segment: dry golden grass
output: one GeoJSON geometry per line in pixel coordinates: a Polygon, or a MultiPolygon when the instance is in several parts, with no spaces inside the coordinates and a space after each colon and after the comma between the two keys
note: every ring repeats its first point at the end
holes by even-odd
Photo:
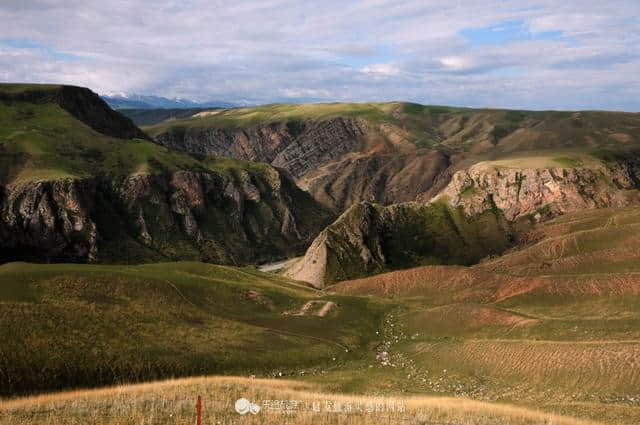
{"type": "Polygon", "coordinates": [[[203,399],[203,424],[229,424],[233,423],[277,425],[284,424],[345,424],[354,425],[377,424],[525,425],[595,425],[599,423],[507,405],[482,402],[459,398],[435,397],[387,398],[330,394],[317,392],[314,386],[296,381],[255,379],[232,377],[202,377],[92,390],[84,390],[37,396],[0,402],[0,422],[4,425],[24,425],[47,424],[53,425],[98,424],[120,425],[129,424],[193,424],[195,417],[195,400],[198,393],[203,399]],[[240,416],[234,409],[234,402],[242,396],[260,405],[262,409],[259,414],[240,416]],[[289,413],[269,408],[273,400],[294,401],[298,402],[297,409],[290,409],[289,413]],[[326,401],[332,402],[332,410],[339,402],[344,408],[351,405],[352,413],[326,411],[326,401]],[[320,410],[314,412],[314,402],[320,410]]]}
{"type": "Polygon", "coordinates": [[[487,301],[495,291],[495,287],[499,285],[494,274],[483,271],[461,266],[439,266],[425,266],[391,272],[364,278],[340,282],[328,288],[331,292],[355,295],[373,295],[385,297],[393,296],[408,297],[431,295],[436,296],[441,295],[447,302],[453,301],[487,301]]]}
{"type": "Polygon", "coordinates": [[[535,227],[526,238],[532,242],[512,252],[482,264],[480,268],[497,272],[520,275],[577,274],[600,272],[639,272],[638,251],[640,244],[638,233],[640,226],[640,209],[636,208],[612,209],[591,210],[566,215],[535,227]]]}
{"type": "Polygon", "coordinates": [[[640,388],[640,345],[634,341],[570,341],[564,342],[552,341],[507,339],[503,340],[467,340],[461,344],[438,345],[434,343],[418,343],[415,348],[419,356],[431,362],[466,365],[479,373],[490,374],[493,378],[520,385],[526,383],[526,387],[538,389],[529,396],[534,399],[534,393],[543,401],[547,396],[543,388],[553,389],[564,387],[569,389],[566,394],[582,394],[583,398],[588,399],[588,395],[606,391],[610,394],[634,394],[634,389],[640,388]]]}

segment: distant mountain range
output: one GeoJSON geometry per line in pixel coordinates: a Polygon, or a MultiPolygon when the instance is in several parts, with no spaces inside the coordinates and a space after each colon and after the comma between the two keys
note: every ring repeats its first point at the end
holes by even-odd
{"type": "Polygon", "coordinates": [[[217,101],[197,102],[189,99],[173,98],[168,98],[157,96],[149,95],[129,94],[119,93],[117,94],[109,94],[101,95],[101,98],[107,102],[113,109],[148,109],[169,108],[173,109],[192,108],[228,108],[240,106],[246,106],[244,105],[222,101],[217,101]]]}

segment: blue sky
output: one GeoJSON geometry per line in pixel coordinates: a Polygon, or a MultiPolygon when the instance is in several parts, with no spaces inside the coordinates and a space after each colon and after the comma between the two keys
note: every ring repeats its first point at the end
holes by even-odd
{"type": "Polygon", "coordinates": [[[364,1],[260,0],[230,2],[219,0],[160,0],[153,2],[118,0],[4,0],[0,4],[0,81],[55,82],[87,86],[100,93],[136,93],[204,100],[244,101],[254,103],[324,101],[373,101],[406,100],[424,103],[538,109],[607,109],[640,111],[640,2],[636,0],[584,1],[530,0],[455,0],[368,0],[364,1]]]}
{"type": "Polygon", "coordinates": [[[526,21],[520,19],[510,21],[505,21],[479,28],[464,28],[458,32],[460,35],[467,39],[470,45],[475,47],[485,45],[502,45],[519,42],[548,40],[549,41],[561,41],[563,33],[561,30],[552,30],[536,32],[532,32],[528,27],[526,21]]]}
{"type": "Polygon", "coordinates": [[[43,44],[28,40],[21,40],[6,39],[0,40],[0,44],[18,50],[31,50],[36,51],[38,55],[44,58],[55,61],[79,61],[84,59],[82,57],[69,53],[58,51],[44,44],[43,44]]]}

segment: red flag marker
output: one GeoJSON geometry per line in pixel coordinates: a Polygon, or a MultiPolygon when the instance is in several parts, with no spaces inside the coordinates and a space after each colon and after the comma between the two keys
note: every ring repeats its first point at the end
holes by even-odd
{"type": "Polygon", "coordinates": [[[202,425],[202,402],[200,394],[199,396],[198,394],[196,408],[197,412],[196,425],[202,425]]]}

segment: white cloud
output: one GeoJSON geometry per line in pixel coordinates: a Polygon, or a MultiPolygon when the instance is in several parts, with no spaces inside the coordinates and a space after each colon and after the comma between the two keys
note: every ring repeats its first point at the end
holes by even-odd
{"type": "Polygon", "coordinates": [[[132,92],[198,99],[248,100],[254,102],[321,100],[381,100],[404,99],[427,103],[528,108],[566,107],[575,108],[622,108],[640,110],[640,93],[636,77],[640,74],[640,4],[635,0],[559,2],[554,0],[504,1],[369,0],[353,1],[242,0],[234,3],[220,0],[160,0],[153,2],[114,0],[66,0],[6,0],[0,3],[0,76],[3,80],[59,82],[89,86],[99,92],[132,92]],[[561,37],[488,44],[467,39],[459,33],[462,29],[501,26],[509,22],[521,22],[531,34],[561,33],[561,37]],[[19,42],[35,43],[61,55],[46,54],[32,47],[20,47],[19,42]],[[64,60],[64,55],[74,55],[74,60],[64,60]]]}
{"type": "Polygon", "coordinates": [[[370,74],[376,76],[389,77],[398,75],[400,73],[400,69],[396,65],[389,63],[381,63],[379,64],[372,64],[361,68],[361,71],[366,74],[370,74]]]}
{"type": "Polygon", "coordinates": [[[469,68],[471,64],[468,60],[462,57],[458,56],[450,56],[439,59],[440,63],[446,68],[457,71],[463,70],[469,68]]]}

